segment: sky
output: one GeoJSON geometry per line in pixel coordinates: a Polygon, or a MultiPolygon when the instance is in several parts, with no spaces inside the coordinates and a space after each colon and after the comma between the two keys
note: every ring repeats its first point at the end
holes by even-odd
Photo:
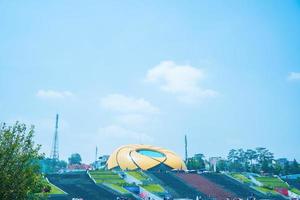
{"type": "Polygon", "coordinates": [[[188,154],[203,153],[206,157],[215,156],[225,157],[230,149],[264,147],[273,152],[276,158],[285,157],[300,160],[300,22],[300,1],[216,1],[161,1],[157,0],[99,1],[69,1],[65,0],[39,1],[35,0],[21,1],[0,0],[0,121],[12,124],[16,121],[35,126],[35,142],[42,145],[42,152],[49,156],[51,149],[54,131],[56,113],[59,113],[59,148],[60,158],[66,160],[72,153],[79,152],[84,162],[89,163],[95,159],[95,149],[97,145],[99,154],[108,154],[121,145],[135,143],[150,144],[170,149],[182,156],[184,155],[184,134],[188,136],[188,154]]]}

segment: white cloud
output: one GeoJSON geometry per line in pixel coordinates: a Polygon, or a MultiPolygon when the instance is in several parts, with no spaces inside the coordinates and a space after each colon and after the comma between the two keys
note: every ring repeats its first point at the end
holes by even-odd
{"type": "Polygon", "coordinates": [[[100,104],[101,102],[101,106],[109,110],[126,113],[158,113],[159,109],[151,104],[151,103],[142,98],[138,98],[130,97],[120,94],[111,94],[101,99],[100,104]]]}
{"type": "Polygon", "coordinates": [[[121,143],[139,142],[143,142],[147,143],[153,141],[153,138],[141,131],[145,129],[145,125],[148,120],[149,115],[156,114],[160,112],[159,108],[156,107],[149,102],[142,98],[138,98],[126,96],[121,94],[110,94],[100,100],[100,105],[107,110],[115,112],[114,114],[113,121],[109,124],[113,125],[106,126],[99,129],[99,133],[101,133],[101,138],[105,138],[107,140],[118,140],[117,142],[121,143]]]}
{"type": "Polygon", "coordinates": [[[300,80],[300,72],[290,72],[288,76],[288,80],[292,81],[295,80],[300,80]]]}
{"type": "Polygon", "coordinates": [[[152,142],[153,140],[153,138],[148,135],[144,133],[137,132],[123,127],[116,125],[110,125],[99,129],[99,134],[105,138],[109,139],[120,140],[124,141],[125,140],[129,140],[133,142],[152,142]]]}
{"type": "Polygon", "coordinates": [[[37,97],[45,99],[61,99],[69,97],[72,97],[73,95],[73,93],[69,91],[60,91],[48,90],[44,90],[42,89],[38,91],[36,95],[37,97]]]}
{"type": "Polygon", "coordinates": [[[217,92],[211,89],[205,89],[200,87],[199,82],[205,78],[204,73],[201,69],[188,65],[178,65],[172,61],[163,61],[158,65],[148,71],[146,77],[146,81],[158,84],[161,90],[174,94],[178,97],[179,100],[189,103],[193,102],[201,98],[211,97],[215,97],[217,94],[217,92]]]}

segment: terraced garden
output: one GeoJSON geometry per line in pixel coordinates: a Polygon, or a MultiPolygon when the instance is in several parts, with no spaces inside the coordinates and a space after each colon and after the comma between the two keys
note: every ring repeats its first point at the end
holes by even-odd
{"type": "Polygon", "coordinates": [[[148,180],[148,176],[146,176],[143,172],[139,171],[129,171],[125,173],[127,173],[127,174],[137,179],[137,180],[144,181],[148,180]]]}
{"type": "Polygon", "coordinates": [[[140,186],[151,193],[157,194],[159,195],[166,192],[164,188],[160,185],[154,182],[145,174],[141,171],[128,171],[127,174],[143,182],[140,186]]]}
{"type": "Polygon", "coordinates": [[[112,191],[102,187],[97,186],[90,178],[86,173],[87,172],[72,172],[74,173],[55,174],[51,174],[47,175],[48,180],[56,186],[60,188],[68,194],[67,196],[61,195],[51,195],[54,197],[50,199],[60,199],[58,200],[67,199],[78,199],[82,198],[82,199],[105,200],[109,200],[116,199],[117,195],[113,192],[112,191]]]}
{"type": "Polygon", "coordinates": [[[116,173],[111,171],[104,171],[98,170],[96,171],[90,171],[89,173],[93,179],[94,179],[96,183],[106,183],[119,184],[123,184],[127,183],[116,173]]]}
{"type": "Polygon", "coordinates": [[[112,171],[96,170],[98,171],[90,171],[89,173],[94,180],[95,180],[96,184],[102,184],[122,194],[129,194],[129,192],[125,189],[122,187],[127,184],[118,174],[112,171]]]}
{"type": "Polygon", "coordinates": [[[281,188],[289,188],[288,184],[287,184],[281,180],[275,177],[256,177],[256,180],[262,183],[264,187],[266,187],[270,189],[281,188]]]}
{"type": "Polygon", "coordinates": [[[251,183],[251,180],[242,174],[238,173],[232,173],[229,175],[236,179],[244,183],[251,183]]]}
{"type": "Polygon", "coordinates": [[[296,194],[299,195],[300,195],[300,190],[299,190],[296,188],[292,188],[291,191],[296,194]]]}
{"type": "Polygon", "coordinates": [[[259,191],[265,194],[270,195],[277,195],[279,194],[275,191],[274,190],[263,187],[255,186],[254,188],[259,191]]]}
{"type": "MultiPolygon", "coordinates": [[[[98,171],[90,171],[89,173],[94,180],[97,184],[101,184],[113,190],[118,192],[118,193],[126,195],[131,193],[123,187],[133,185],[128,183],[116,173],[112,171],[96,170],[98,171]]],[[[147,181],[140,185],[140,187],[141,187],[148,191],[152,193],[159,194],[165,193],[165,192],[164,188],[160,185],[152,182],[150,178],[147,175],[140,171],[128,171],[127,174],[141,181],[147,181]]]]}
{"type": "Polygon", "coordinates": [[[149,184],[147,185],[142,185],[143,188],[148,191],[152,193],[162,193],[166,191],[158,184],[149,184]]]}
{"type": "Polygon", "coordinates": [[[129,194],[129,193],[126,189],[122,188],[124,187],[118,184],[110,184],[109,183],[105,184],[105,185],[116,191],[120,192],[122,194],[129,194]]]}

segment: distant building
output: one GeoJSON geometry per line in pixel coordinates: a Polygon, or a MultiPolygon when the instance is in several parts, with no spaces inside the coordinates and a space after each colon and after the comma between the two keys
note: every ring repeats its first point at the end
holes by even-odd
{"type": "Polygon", "coordinates": [[[195,153],[194,158],[200,160],[202,159],[203,160],[204,159],[204,155],[200,153],[196,154],[195,153]]]}
{"type": "Polygon", "coordinates": [[[120,147],[113,152],[110,156],[107,162],[107,169],[137,170],[136,169],[157,171],[178,170],[188,170],[183,160],[178,155],[171,151],[163,148],[150,145],[138,144],[133,144],[129,145],[125,145],[120,147]]]}
{"type": "Polygon", "coordinates": [[[100,156],[97,161],[95,161],[92,165],[94,169],[102,169],[106,167],[106,164],[109,157],[108,155],[102,155],[104,156],[100,156]]]}
{"type": "Polygon", "coordinates": [[[293,174],[291,175],[281,176],[281,178],[286,179],[300,179],[300,174],[293,174]]]}
{"type": "Polygon", "coordinates": [[[91,168],[91,166],[90,165],[82,164],[70,164],[72,165],[68,165],[67,168],[68,171],[81,171],[90,170],[91,168]]]}
{"type": "Polygon", "coordinates": [[[285,158],[280,158],[276,160],[276,163],[282,167],[283,169],[284,167],[288,162],[289,164],[289,161],[285,158]]]}
{"type": "Polygon", "coordinates": [[[206,159],[205,161],[205,170],[208,171],[210,170],[210,164],[206,159]]]}
{"type": "Polygon", "coordinates": [[[218,171],[217,170],[217,163],[221,160],[223,159],[220,157],[210,157],[209,159],[209,163],[214,172],[218,171]]]}

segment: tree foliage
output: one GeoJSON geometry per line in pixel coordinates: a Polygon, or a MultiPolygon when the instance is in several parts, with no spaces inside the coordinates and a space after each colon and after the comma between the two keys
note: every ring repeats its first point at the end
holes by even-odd
{"type": "Polygon", "coordinates": [[[221,160],[217,162],[217,164],[216,168],[218,172],[223,171],[227,171],[228,169],[228,161],[224,160],[221,160]]]}
{"type": "Polygon", "coordinates": [[[5,124],[0,124],[0,200],[17,200],[40,199],[42,195],[36,195],[41,192],[45,186],[45,181],[40,173],[39,164],[39,160],[43,156],[39,153],[40,145],[36,145],[33,141],[34,131],[34,127],[27,128],[25,124],[21,124],[17,122],[12,126],[8,126],[5,124]]]}
{"type": "Polygon", "coordinates": [[[299,174],[300,172],[300,167],[298,162],[294,159],[292,163],[289,167],[289,169],[292,175],[293,174],[299,174]]]}
{"type": "Polygon", "coordinates": [[[228,157],[229,165],[229,169],[233,171],[246,171],[257,172],[261,171],[266,172],[271,172],[273,168],[272,167],[272,162],[274,159],[273,153],[272,153],[268,150],[265,148],[259,147],[254,150],[248,148],[245,152],[243,149],[239,149],[235,150],[235,149],[230,150],[227,159],[228,157]]]}
{"type": "Polygon", "coordinates": [[[61,170],[64,170],[66,168],[67,164],[65,161],[61,160],[53,159],[49,158],[45,158],[40,161],[41,169],[41,171],[45,174],[57,173],[58,172],[61,170]]]}
{"type": "Polygon", "coordinates": [[[186,165],[187,163],[187,168],[190,170],[198,170],[203,169],[205,168],[204,155],[202,154],[195,154],[195,156],[191,158],[188,158],[187,162],[186,165]]]}
{"type": "Polygon", "coordinates": [[[261,147],[258,147],[254,149],[248,149],[245,151],[242,149],[231,149],[228,154],[227,159],[228,163],[228,170],[231,171],[240,172],[244,171],[258,173],[260,172],[265,173],[270,173],[280,175],[291,174],[295,174],[300,173],[300,168],[299,163],[295,160],[290,163],[286,158],[275,160],[272,152],[265,148],[261,147]],[[286,161],[283,164],[282,160],[286,161]]]}
{"type": "Polygon", "coordinates": [[[74,153],[68,158],[69,164],[73,165],[71,164],[81,164],[81,160],[82,162],[80,154],[76,153],[74,153]]]}

